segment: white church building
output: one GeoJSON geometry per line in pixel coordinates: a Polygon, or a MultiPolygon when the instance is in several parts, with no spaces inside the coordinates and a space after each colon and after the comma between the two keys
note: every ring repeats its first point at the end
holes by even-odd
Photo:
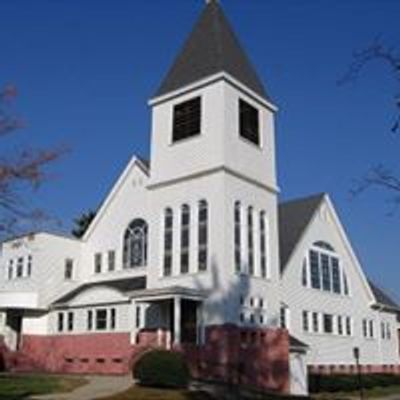
{"type": "Polygon", "coordinates": [[[276,170],[274,121],[277,110],[225,17],[218,1],[209,1],[170,70],[150,102],[152,117],[150,162],[133,156],[97,212],[96,216],[81,239],[43,232],[13,238],[2,243],[0,261],[0,353],[6,368],[17,370],[39,370],[81,373],[127,373],[140,353],[151,347],[171,348],[186,354],[196,376],[224,380],[232,379],[270,389],[296,393],[306,393],[304,363],[315,373],[351,373],[354,369],[354,348],[359,348],[363,372],[400,372],[398,305],[367,279],[328,194],[321,194],[280,204],[276,170]],[[232,376],[232,365],[236,365],[238,371],[232,376]]]}

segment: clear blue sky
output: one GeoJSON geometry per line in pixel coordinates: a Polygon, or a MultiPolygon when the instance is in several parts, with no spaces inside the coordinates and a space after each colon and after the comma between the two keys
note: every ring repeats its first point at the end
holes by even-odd
{"type": "MultiPolygon", "coordinates": [[[[9,147],[24,144],[36,147],[67,145],[73,150],[52,169],[55,178],[36,194],[35,202],[64,222],[63,230],[69,229],[73,217],[88,209],[97,207],[133,153],[148,156],[150,119],[147,101],[155,91],[204,4],[204,0],[34,0],[0,0],[0,85],[11,82],[18,86],[21,94],[15,107],[29,125],[14,141],[1,145],[9,147]]],[[[396,84],[388,70],[380,63],[370,64],[357,84],[340,88],[336,84],[350,62],[352,51],[368,45],[378,34],[389,45],[400,45],[400,0],[222,0],[222,4],[264,82],[268,92],[280,108],[277,120],[277,142],[279,178],[283,199],[324,191],[330,192],[353,244],[369,275],[392,292],[400,293],[400,212],[394,217],[386,217],[388,194],[373,191],[351,202],[348,194],[354,178],[361,176],[370,166],[383,161],[400,172],[399,158],[400,138],[393,138],[389,132],[394,113],[392,98],[396,84]]]]}

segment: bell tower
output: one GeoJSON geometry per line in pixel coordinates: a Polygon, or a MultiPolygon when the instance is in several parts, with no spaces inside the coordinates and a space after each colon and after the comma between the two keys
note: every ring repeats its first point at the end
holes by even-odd
{"type": "Polygon", "coordinates": [[[268,324],[276,324],[279,307],[279,264],[277,218],[277,190],[275,163],[274,115],[277,111],[217,1],[211,0],[207,4],[165,78],[150,102],[152,109],[151,174],[149,185],[151,207],[154,212],[150,243],[157,243],[152,247],[150,264],[155,272],[148,275],[148,288],[170,287],[176,285],[210,293],[204,304],[206,324],[214,324],[240,321],[240,299],[258,298],[268,304],[268,324]],[[190,224],[190,233],[185,229],[190,224]]]}
{"type": "Polygon", "coordinates": [[[274,115],[277,109],[271,102],[263,85],[235,35],[217,0],[209,0],[200,17],[176,59],[150,103],[152,110],[152,139],[151,148],[152,170],[152,184],[157,185],[219,170],[225,170],[251,180],[272,190],[276,190],[274,127],[274,115]]]}

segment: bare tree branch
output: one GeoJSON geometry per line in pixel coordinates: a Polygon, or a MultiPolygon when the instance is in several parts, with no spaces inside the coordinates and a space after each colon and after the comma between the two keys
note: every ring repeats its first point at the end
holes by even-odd
{"type": "MultiPolygon", "coordinates": [[[[397,53],[395,48],[386,46],[378,39],[374,40],[371,45],[359,51],[355,51],[353,54],[353,59],[346,73],[337,81],[340,86],[351,82],[355,82],[359,77],[362,71],[366,66],[368,64],[373,61],[381,61],[388,66],[395,80],[400,84],[400,55],[397,53]]],[[[396,110],[394,119],[391,130],[393,134],[400,131],[400,88],[396,88],[396,92],[393,97],[396,110]]]]}
{"type": "MultiPolygon", "coordinates": [[[[42,150],[24,149],[20,151],[15,151],[14,154],[0,154],[0,236],[5,234],[14,233],[20,230],[22,226],[34,225],[40,222],[50,221],[50,219],[41,209],[32,209],[26,200],[27,191],[37,190],[41,185],[49,179],[49,174],[47,170],[48,165],[59,159],[62,155],[66,153],[67,149],[63,148],[58,149],[42,150]]],[[[0,90],[0,139],[4,138],[5,135],[12,134],[23,125],[20,119],[14,116],[10,109],[11,104],[17,95],[17,91],[14,85],[8,85],[2,90],[0,90]]]]}

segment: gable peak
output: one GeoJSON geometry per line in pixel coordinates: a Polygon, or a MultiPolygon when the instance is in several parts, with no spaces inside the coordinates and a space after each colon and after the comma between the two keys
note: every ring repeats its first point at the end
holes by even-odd
{"type": "Polygon", "coordinates": [[[225,72],[263,98],[269,100],[263,85],[234,32],[222,9],[218,0],[206,0],[206,5],[193,29],[154,97],[159,97],[202,80],[218,73],[225,72]]]}

